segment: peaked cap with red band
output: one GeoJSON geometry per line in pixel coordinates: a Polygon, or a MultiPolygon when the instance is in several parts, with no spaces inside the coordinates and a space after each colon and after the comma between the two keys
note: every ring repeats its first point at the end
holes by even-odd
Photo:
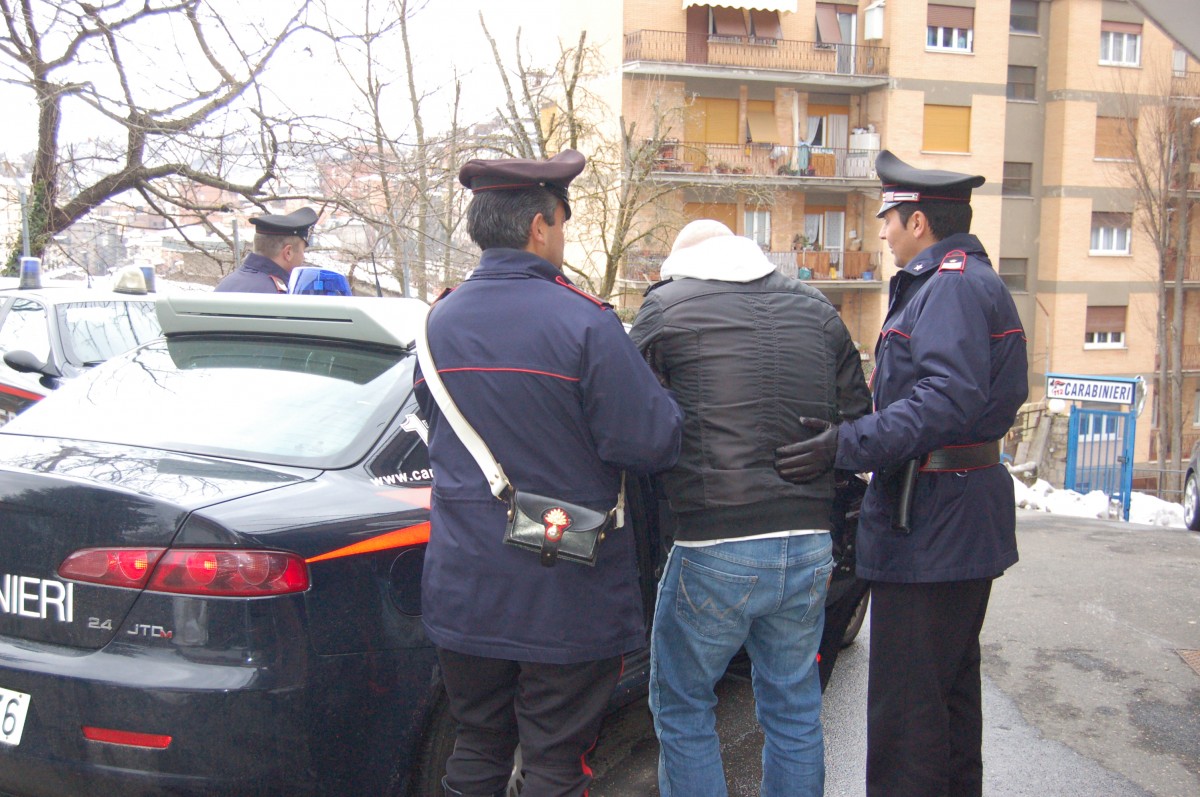
{"type": "Polygon", "coordinates": [[[250,223],[255,226],[256,232],[260,234],[271,235],[294,236],[299,238],[307,245],[311,229],[316,223],[319,215],[312,208],[304,207],[286,215],[272,214],[265,214],[250,218],[250,223]]]}
{"type": "Polygon", "coordinates": [[[499,159],[495,160],[473,159],[465,163],[460,170],[459,179],[461,184],[476,193],[493,190],[517,190],[542,187],[547,189],[563,202],[567,220],[572,216],[567,192],[570,182],[582,172],[586,163],[585,157],[576,150],[567,149],[547,160],[513,159],[499,159]]]}
{"type": "Polygon", "coordinates": [[[875,167],[882,184],[882,205],[876,217],[881,219],[888,210],[905,203],[953,202],[969,204],[972,189],[983,185],[986,179],[982,176],[939,170],[922,170],[905,163],[888,150],[883,150],[877,157],[875,167]]]}

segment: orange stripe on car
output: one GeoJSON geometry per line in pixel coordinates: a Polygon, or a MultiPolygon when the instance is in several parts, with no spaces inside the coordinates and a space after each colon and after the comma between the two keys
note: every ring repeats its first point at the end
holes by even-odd
{"type": "Polygon", "coordinates": [[[311,564],[316,562],[420,544],[428,543],[431,524],[427,521],[415,525],[395,530],[307,559],[306,563],[311,564]]]}
{"type": "Polygon", "coordinates": [[[24,399],[35,401],[39,400],[44,397],[39,394],[23,390],[12,386],[4,385],[0,385],[0,392],[5,393],[24,399]]]}

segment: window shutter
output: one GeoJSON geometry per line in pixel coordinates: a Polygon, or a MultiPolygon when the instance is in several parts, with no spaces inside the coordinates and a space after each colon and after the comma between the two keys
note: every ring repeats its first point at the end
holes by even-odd
{"type": "Polygon", "coordinates": [[[821,43],[830,44],[838,44],[843,43],[837,19],[837,6],[830,4],[818,3],[816,7],[816,17],[818,38],[821,43]]]}
{"type": "Polygon", "coordinates": [[[779,12],[766,10],[751,9],[750,13],[753,35],[760,39],[782,39],[782,33],[779,12]]]}
{"type": "Polygon", "coordinates": [[[745,19],[742,9],[717,6],[712,8],[716,35],[725,36],[747,36],[745,19]]]}
{"type": "Polygon", "coordinates": [[[1096,122],[1095,158],[1133,159],[1134,155],[1134,141],[1136,137],[1136,121],[1117,117],[1104,117],[1098,116],[1096,122]]]}
{"type": "Polygon", "coordinates": [[[927,151],[942,152],[970,152],[970,107],[956,106],[926,105],[924,117],[924,136],[922,149],[927,151]]]}
{"type": "Polygon", "coordinates": [[[1089,306],[1086,312],[1085,333],[1101,333],[1124,332],[1126,324],[1126,316],[1127,306],[1089,306]]]}
{"type": "Polygon", "coordinates": [[[1092,228],[1131,229],[1132,214],[1117,212],[1092,212],[1092,228]]]}
{"type": "Polygon", "coordinates": [[[933,27],[973,29],[973,19],[974,9],[961,7],[929,4],[927,14],[927,26],[933,27]]]}
{"type": "Polygon", "coordinates": [[[1129,33],[1127,34],[1142,35],[1142,25],[1134,23],[1102,21],[1101,26],[1102,32],[1129,33]]]}

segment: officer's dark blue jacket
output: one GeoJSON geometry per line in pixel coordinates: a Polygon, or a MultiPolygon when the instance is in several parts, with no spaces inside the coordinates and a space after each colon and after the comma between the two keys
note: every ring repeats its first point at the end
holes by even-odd
{"type": "MultiPolygon", "coordinates": [[[[616,503],[622,468],[642,474],[666,469],[676,461],[680,447],[682,415],[671,395],[661,387],[609,306],[575,288],[552,263],[523,250],[487,249],[472,277],[431,308],[428,331],[430,350],[448,391],[518,488],[606,511],[616,503]]],[[[532,552],[504,545],[505,505],[491,495],[482,473],[418,379],[416,395],[429,426],[433,480],[430,541],[425,556],[422,597],[424,628],[435,645],[471,655],[548,663],[571,663],[617,656],[644,645],[646,641],[632,532],[625,528],[607,533],[594,568],[563,561],[547,569],[532,552]]]]}
{"type": "Polygon", "coordinates": [[[248,254],[243,263],[239,268],[225,276],[216,287],[215,291],[228,292],[286,293],[289,276],[287,272],[269,258],[253,252],[248,254]]]}
{"type": "Polygon", "coordinates": [[[905,583],[952,581],[995,577],[1017,561],[1013,479],[1002,465],[962,472],[921,472],[917,483],[909,536],[893,532],[883,476],[906,462],[940,448],[999,440],[1006,435],[1028,393],[1026,338],[1013,301],[975,235],[957,233],[924,250],[891,279],[889,308],[876,349],[876,366],[872,381],[876,413],[841,425],[836,467],[876,473],[863,503],[858,531],[857,572],[863,579],[905,583]]]}

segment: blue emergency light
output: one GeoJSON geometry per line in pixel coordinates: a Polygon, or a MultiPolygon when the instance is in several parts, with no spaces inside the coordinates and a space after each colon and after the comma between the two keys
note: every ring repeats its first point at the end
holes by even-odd
{"type": "Polygon", "coordinates": [[[347,278],[336,271],[306,266],[293,269],[289,278],[288,293],[300,295],[337,295],[348,296],[352,295],[347,278]]]}

